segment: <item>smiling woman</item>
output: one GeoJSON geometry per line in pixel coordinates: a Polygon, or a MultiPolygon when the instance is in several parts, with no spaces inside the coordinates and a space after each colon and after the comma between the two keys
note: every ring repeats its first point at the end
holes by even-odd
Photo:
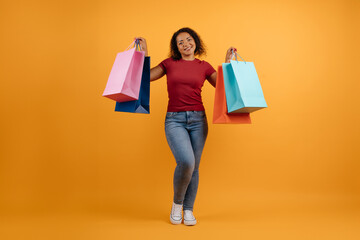
{"type": "Polygon", "coordinates": [[[177,48],[181,55],[184,60],[194,60],[194,52],[196,48],[196,44],[194,40],[189,34],[184,32],[185,33],[180,33],[177,37],[177,48]]]}
{"type": "MultiPolygon", "coordinates": [[[[173,34],[170,44],[170,57],[164,60],[150,71],[150,80],[154,81],[167,74],[167,86],[169,101],[165,121],[165,132],[168,143],[177,163],[174,174],[173,184],[174,190],[174,195],[170,218],[170,222],[174,224],[180,224],[183,219],[182,210],[184,210],[184,225],[195,225],[197,222],[193,214],[193,208],[197,192],[199,179],[199,166],[202,153],[208,133],[208,125],[201,95],[201,89],[206,79],[215,87],[217,74],[215,70],[208,62],[195,58],[195,56],[201,56],[206,54],[205,46],[197,33],[193,30],[189,28],[182,28],[173,34]]],[[[148,56],[146,39],[139,37],[141,47],[148,56]]],[[[230,47],[226,53],[225,62],[229,62],[232,56],[233,47],[230,47]]]]}
{"type": "Polygon", "coordinates": [[[190,53],[190,48],[189,50],[188,48],[189,52],[185,53],[183,50],[187,47],[191,46],[192,48],[191,53],[192,51],[193,55],[199,56],[206,55],[205,45],[204,44],[198,34],[193,30],[189,28],[182,28],[173,34],[170,45],[170,57],[177,60],[181,59],[184,55],[188,57],[190,53]]]}

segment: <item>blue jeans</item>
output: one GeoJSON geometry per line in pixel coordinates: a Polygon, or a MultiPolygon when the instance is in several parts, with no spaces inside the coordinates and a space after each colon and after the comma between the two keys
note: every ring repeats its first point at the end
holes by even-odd
{"type": "Polygon", "coordinates": [[[199,166],[202,153],[208,133],[208,126],[205,111],[187,111],[185,112],[167,112],[165,122],[165,131],[167,140],[171,150],[175,158],[177,165],[175,169],[173,182],[174,192],[174,197],[173,201],[177,204],[183,204],[183,210],[193,210],[193,208],[197,192],[199,180],[199,166]]]}

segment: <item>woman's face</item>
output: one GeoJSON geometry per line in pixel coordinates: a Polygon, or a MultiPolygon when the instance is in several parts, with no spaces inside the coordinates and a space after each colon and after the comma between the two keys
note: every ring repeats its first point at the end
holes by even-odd
{"type": "Polygon", "coordinates": [[[185,56],[190,57],[188,56],[193,56],[196,48],[196,45],[194,40],[189,33],[185,32],[181,32],[183,33],[179,33],[177,37],[176,36],[177,46],[180,53],[183,57],[185,56]]]}

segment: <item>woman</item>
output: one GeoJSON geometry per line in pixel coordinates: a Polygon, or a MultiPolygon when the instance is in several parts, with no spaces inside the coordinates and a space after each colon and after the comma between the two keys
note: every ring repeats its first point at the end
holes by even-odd
{"type": "MultiPolygon", "coordinates": [[[[208,131],[207,119],[201,97],[201,89],[205,80],[215,87],[216,83],[216,71],[209,63],[200,60],[194,57],[205,55],[205,46],[197,33],[193,30],[189,28],[182,28],[173,34],[170,45],[170,58],[167,58],[158,65],[150,70],[150,82],[167,75],[167,86],[169,101],[165,121],[165,132],[168,143],[177,163],[174,174],[173,184],[174,190],[174,195],[170,218],[171,223],[179,225],[182,221],[182,210],[184,210],[184,225],[196,225],[196,219],[193,214],[193,207],[198,188],[199,174],[199,164],[206,139],[208,131]]],[[[140,46],[148,57],[148,50],[145,38],[139,37],[140,46]]],[[[230,47],[226,54],[225,62],[230,62],[234,48],[230,47]]]]}

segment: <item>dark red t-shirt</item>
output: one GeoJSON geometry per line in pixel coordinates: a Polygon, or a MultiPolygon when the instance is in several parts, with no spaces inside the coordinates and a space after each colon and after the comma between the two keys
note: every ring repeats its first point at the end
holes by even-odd
{"type": "Polygon", "coordinates": [[[205,80],[208,79],[215,70],[208,62],[197,59],[190,61],[185,60],[181,59],[179,60],[175,60],[171,58],[167,58],[158,65],[163,69],[167,76],[167,87],[169,100],[167,112],[194,111],[203,111],[204,109],[201,96],[201,89],[203,85],[205,80]]]}

